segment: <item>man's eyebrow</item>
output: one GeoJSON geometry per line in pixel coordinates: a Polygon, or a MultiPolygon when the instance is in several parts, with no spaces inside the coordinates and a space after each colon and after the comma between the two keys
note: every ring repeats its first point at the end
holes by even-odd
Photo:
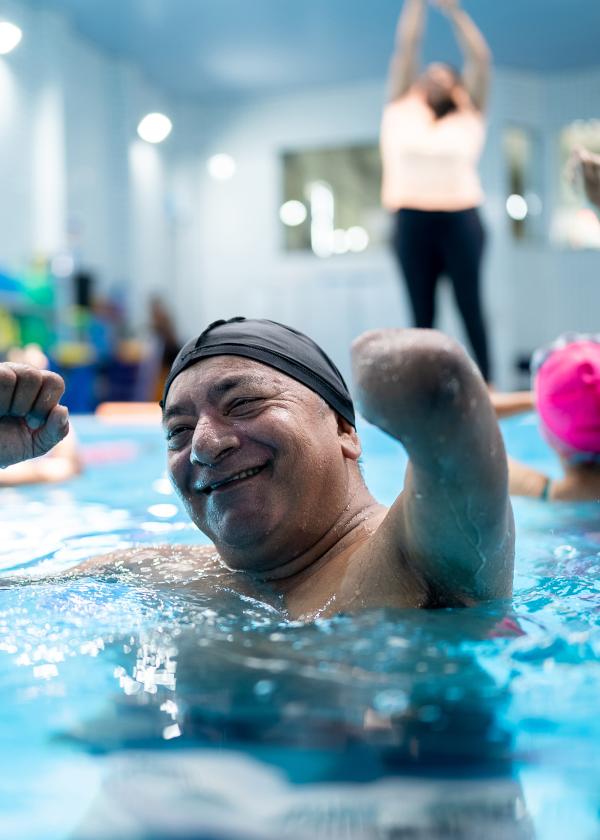
{"type": "Polygon", "coordinates": [[[168,408],[163,411],[162,422],[165,423],[174,416],[191,413],[184,405],[174,404],[168,408]]]}
{"type": "Polygon", "coordinates": [[[264,377],[253,374],[237,375],[238,374],[224,377],[210,387],[207,395],[209,399],[221,397],[238,387],[255,386],[264,382],[264,377]]]}
{"type": "MultiPolygon", "coordinates": [[[[224,396],[229,392],[239,387],[257,386],[264,383],[264,377],[252,374],[245,375],[232,375],[224,377],[209,387],[207,394],[207,400],[212,401],[224,396]]],[[[192,409],[189,403],[176,403],[164,410],[162,420],[165,423],[174,416],[185,414],[194,414],[196,409],[192,409]]]]}

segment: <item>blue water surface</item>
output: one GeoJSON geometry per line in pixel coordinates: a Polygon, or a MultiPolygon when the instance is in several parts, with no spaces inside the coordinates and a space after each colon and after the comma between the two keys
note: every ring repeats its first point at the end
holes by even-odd
{"type": "MultiPolygon", "coordinates": [[[[0,674],[3,702],[0,712],[0,834],[12,840],[88,840],[92,838],[433,838],[598,838],[600,800],[599,629],[600,518],[597,505],[550,504],[516,499],[517,557],[514,601],[467,610],[374,610],[306,624],[291,621],[267,604],[220,588],[207,594],[195,586],[151,586],[133,574],[116,570],[67,579],[62,574],[88,557],[138,544],[206,542],[188,522],[165,477],[161,430],[147,426],[108,427],[82,416],[75,421],[87,467],[84,475],[62,486],[1,490],[0,611],[0,674]]],[[[406,458],[400,446],[374,428],[361,423],[366,481],[381,502],[391,503],[401,487],[406,458]]],[[[555,474],[559,468],[537,431],[533,416],[510,420],[503,426],[510,454],[555,474]]]]}

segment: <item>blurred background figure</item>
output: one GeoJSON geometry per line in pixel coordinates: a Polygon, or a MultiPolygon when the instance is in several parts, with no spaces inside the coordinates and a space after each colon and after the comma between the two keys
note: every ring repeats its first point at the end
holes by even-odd
{"type": "Polygon", "coordinates": [[[600,155],[594,154],[584,149],[577,149],[573,154],[571,162],[572,179],[576,179],[577,174],[580,173],[582,180],[586,198],[600,210],[600,155]]]}
{"type": "Polygon", "coordinates": [[[388,0],[349,7],[343,0],[282,5],[270,2],[218,4],[149,0],[111,5],[112,25],[107,29],[105,3],[68,0],[11,0],[9,14],[23,38],[0,58],[0,359],[9,347],[37,342],[67,383],[66,398],[71,413],[92,413],[99,402],[154,398],[168,345],[197,333],[198,325],[235,312],[292,323],[316,338],[349,376],[349,345],[366,328],[431,323],[470,345],[483,372],[502,391],[528,388],[531,352],[566,330],[589,334],[598,331],[600,212],[585,199],[584,184],[592,201],[600,148],[598,108],[600,3],[578,0],[576,13],[561,0],[430,2],[426,0],[388,0]],[[382,90],[400,12],[389,99],[382,124],[382,90]],[[391,221],[397,229],[393,240],[409,291],[399,294],[399,267],[389,246],[391,221]],[[562,176],[573,151],[586,149],[576,157],[577,183],[562,176]],[[490,361],[480,295],[490,326],[490,361]],[[478,211],[482,214],[491,247],[485,247],[478,211]],[[494,66],[489,101],[485,101],[492,54],[494,66]],[[167,348],[157,362],[158,333],[167,348]],[[154,315],[148,313],[152,295],[160,299],[154,315]],[[236,60],[223,62],[235,44],[236,60]]]}
{"type": "MultiPolygon", "coordinates": [[[[45,455],[26,461],[9,466],[0,471],[0,486],[12,486],[38,483],[59,482],[67,480],[82,472],[82,461],[79,454],[75,434],[71,424],[67,436],[45,455]]],[[[7,361],[30,365],[42,370],[48,369],[48,359],[39,346],[35,344],[29,344],[22,348],[16,347],[9,350],[7,356],[7,361]]]]}
{"type": "Polygon", "coordinates": [[[544,438],[560,458],[562,470],[561,478],[553,479],[545,474],[513,459],[509,463],[511,494],[555,501],[600,501],[600,336],[575,336],[566,334],[548,346],[535,352],[532,360],[533,390],[529,392],[491,395],[499,417],[534,409],[537,411],[540,429],[544,438]]]}
{"type": "Polygon", "coordinates": [[[160,369],[155,381],[154,396],[155,401],[161,399],[164,384],[171,366],[177,355],[182,345],[177,336],[176,329],[172,317],[160,296],[155,294],[151,296],[149,304],[150,310],[150,329],[157,345],[157,351],[160,355],[160,369]]]}
{"type": "Polygon", "coordinates": [[[383,173],[382,199],[385,207],[395,214],[393,247],[406,284],[415,326],[429,329],[435,324],[435,289],[441,276],[446,274],[451,280],[455,297],[475,357],[486,382],[491,377],[487,335],[480,297],[480,278],[485,236],[478,209],[484,199],[477,169],[485,138],[484,116],[490,76],[490,51],[481,33],[456,0],[439,0],[434,4],[450,19],[465,60],[462,74],[448,64],[432,63],[423,72],[420,67],[420,50],[427,14],[427,0],[406,0],[398,23],[396,52],[392,58],[389,81],[389,101],[384,112],[381,130],[383,173]]]}

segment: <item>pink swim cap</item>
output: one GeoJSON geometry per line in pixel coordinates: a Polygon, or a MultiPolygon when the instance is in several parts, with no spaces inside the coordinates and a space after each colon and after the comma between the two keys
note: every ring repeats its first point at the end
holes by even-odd
{"type": "Polygon", "coordinates": [[[600,341],[585,337],[565,344],[563,338],[555,343],[554,347],[537,368],[534,385],[537,408],[541,420],[552,442],[565,447],[565,454],[578,454],[594,456],[600,454],[600,341]]]}

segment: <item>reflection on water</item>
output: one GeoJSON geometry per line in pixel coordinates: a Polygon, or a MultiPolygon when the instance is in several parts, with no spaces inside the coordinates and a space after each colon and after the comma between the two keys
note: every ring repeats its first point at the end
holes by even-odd
{"type": "Polygon", "coordinates": [[[4,586],[0,590],[0,676],[4,700],[0,716],[0,800],[7,837],[32,839],[137,837],[442,838],[596,837],[600,787],[598,699],[600,695],[598,570],[600,563],[600,534],[593,506],[553,507],[530,501],[516,504],[519,539],[515,597],[512,604],[433,612],[375,610],[302,625],[260,601],[229,591],[218,575],[202,573],[178,580],[165,571],[161,586],[150,586],[143,574],[123,570],[77,578],[64,577],[65,570],[92,554],[161,539],[175,544],[196,539],[181,515],[163,517],[168,486],[156,478],[130,509],[76,496],[20,492],[6,493],[0,517],[6,535],[2,555],[4,586]]]}

